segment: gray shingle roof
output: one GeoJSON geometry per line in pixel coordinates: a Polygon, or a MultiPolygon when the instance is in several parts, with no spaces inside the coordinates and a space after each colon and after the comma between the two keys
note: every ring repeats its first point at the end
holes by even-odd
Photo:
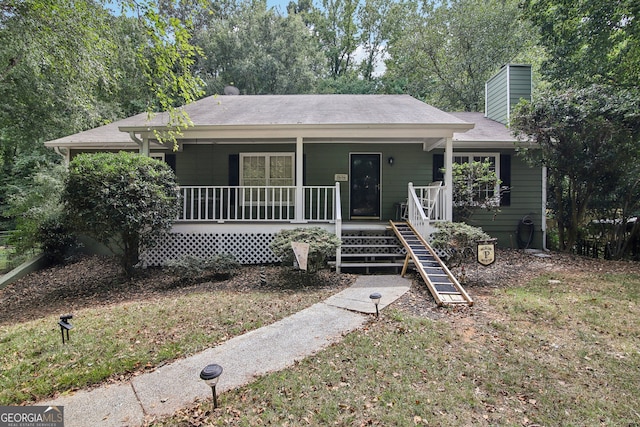
{"type": "MultiPolygon", "coordinates": [[[[399,129],[404,125],[409,127],[453,129],[463,132],[472,126],[468,121],[442,111],[407,95],[263,95],[243,96],[211,96],[188,105],[184,107],[195,127],[190,129],[223,126],[231,127],[272,126],[315,126],[319,128],[337,126],[379,127],[389,125],[399,129]]],[[[168,113],[157,114],[149,120],[147,114],[143,113],[111,124],[48,142],[46,146],[67,146],[87,144],[97,148],[109,146],[132,144],[128,131],[139,131],[166,125],[168,121],[168,113]]]]}
{"type": "Polygon", "coordinates": [[[501,123],[485,117],[483,113],[471,112],[454,112],[450,114],[466,122],[475,124],[474,128],[463,133],[454,133],[453,141],[482,142],[516,142],[517,140],[506,126],[501,123]]]}
{"type": "MultiPolygon", "coordinates": [[[[305,125],[354,124],[462,124],[464,121],[407,95],[255,95],[253,96],[212,96],[190,104],[185,109],[196,126],[219,125],[264,125],[275,124],[290,125],[301,124],[305,125]]],[[[163,114],[157,116],[148,124],[154,126],[165,125],[167,116],[163,114]]]]}

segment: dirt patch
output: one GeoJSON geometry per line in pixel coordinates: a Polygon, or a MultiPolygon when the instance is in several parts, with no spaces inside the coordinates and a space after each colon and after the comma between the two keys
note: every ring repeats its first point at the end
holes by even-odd
{"type": "Polygon", "coordinates": [[[628,261],[614,261],[590,258],[563,253],[497,249],[495,263],[487,267],[477,264],[461,268],[451,269],[455,276],[464,282],[464,287],[475,302],[472,308],[462,305],[445,308],[438,307],[419,274],[411,272],[412,282],[411,290],[394,303],[395,307],[410,314],[438,319],[453,317],[457,319],[468,316],[481,316],[487,313],[488,307],[486,302],[491,296],[495,289],[523,285],[532,279],[546,273],[552,277],[554,273],[589,272],[596,272],[627,273],[631,272],[640,273],[640,263],[628,261]]]}

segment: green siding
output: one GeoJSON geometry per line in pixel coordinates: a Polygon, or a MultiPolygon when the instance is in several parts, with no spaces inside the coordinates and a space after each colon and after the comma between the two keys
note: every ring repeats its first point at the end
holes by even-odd
{"type": "MultiPolygon", "coordinates": [[[[333,185],[335,174],[349,174],[349,153],[379,153],[381,157],[381,182],[382,186],[381,205],[381,214],[383,220],[395,219],[396,208],[394,204],[406,201],[407,197],[407,185],[410,181],[417,185],[427,185],[431,180],[431,172],[432,154],[422,150],[422,146],[418,144],[371,144],[369,151],[361,144],[305,144],[305,153],[307,157],[306,181],[307,185],[333,185]],[[394,157],[394,164],[389,166],[388,157],[394,157]]],[[[349,211],[349,182],[341,182],[341,199],[343,219],[347,220],[349,211]]]]}
{"type": "Polygon", "coordinates": [[[485,116],[506,125],[509,121],[510,111],[522,98],[531,100],[531,65],[523,65],[507,64],[495,75],[487,82],[486,89],[486,99],[485,116]]]}
{"type": "MultiPolygon", "coordinates": [[[[381,157],[381,178],[382,190],[381,211],[383,220],[395,219],[395,204],[406,201],[407,195],[407,185],[410,181],[417,185],[426,185],[432,181],[432,153],[423,151],[421,144],[375,144],[369,145],[372,149],[366,150],[363,144],[320,144],[304,143],[305,169],[304,179],[306,185],[335,185],[335,174],[349,174],[349,153],[379,153],[381,157]],[[394,158],[394,164],[390,166],[387,160],[390,156],[394,158]]],[[[228,161],[229,155],[250,152],[295,152],[295,144],[251,145],[222,145],[185,145],[183,151],[176,153],[176,174],[180,185],[229,185],[229,168],[228,161]]],[[[340,182],[343,219],[348,220],[349,204],[349,182],[340,182]]]]}
{"type": "Polygon", "coordinates": [[[501,123],[506,124],[508,119],[507,98],[508,97],[507,90],[507,68],[504,67],[486,83],[486,99],[485,116],[501,123]]]}
{"type": "Polygon", "coordinates": [[[531,66],[527,65],[510,65],[509,79],[510,81],[510,107],[513,108],[522,99],[531,100],[531,77],[532,79],[531,70],[531,66]]]}
{"type": "Polygon", "coordinates": [[[527,215],[533,220],[535,228],[534,241],[531,247],[542,248],[542,173],[540,168],[532,168],[516,155],[513,150],[500,152],[504,154],[511,154],[511,205],[502,207],[497,214],[481,212],[475,213],[469,221],[471,225],[479,226],[493,237],[498,238],[498,245],[502,247],[517,248],[517,230],[519,221],[527,215]]]}
{"type": "Polygon", "coordinates": [[[180,185],[187,185],[222,186],[229,185],[229,155],[250,152],[256,153],[271,152],[295,152],[295,143],[287,144],[259,145],[252,144],[234,145],[230,144],[208,145],[184,145],[184,149],[176,154],[176,174],[180,185]]]}
{"type": "MultiPolygon", "coordinates": [[[[305,185],[334,185],[335,174],[349,174],[349,153],[377,153],[381,154],[382,220],[396,219],[396,204],[406,200],[408,181],[417,186],[428,185],[432,180],[433,154],[442,154],[443,150],[424,152],[421,144],[372,144],[367,146],[360,144],[323,144],[304,143],[305,165],[305,185]],[[393,166],[388,163],[388,157],[394,157],[393,166]]],[[[491,235],[499,239],[498,244],[503,247],[517,247],[516,234],[518,223],[524,216],[531,216],[535,225],[535,239],[532,247],[542,248],[541,218],[542,200],[542,176],[539,168],[531,168],[516,155],[514,150],[501,150],[501,154],[511,154],[511,205],[502,207],[496,215],[478,212],[471,218],[471,224],[482,228],[491,235]]],[[[228,185],[229,170],[228,159],[229,155],[245,152],[295,152],[295,143],[266,145],[185,145],[184,151],[176,153],[176,171],[180,185],[228,185]]],[[[342,219],[349,220],[349,182],[341,182],[342,219]]],[[[495,153],[495,149],[484,151],[495,153]]]]}

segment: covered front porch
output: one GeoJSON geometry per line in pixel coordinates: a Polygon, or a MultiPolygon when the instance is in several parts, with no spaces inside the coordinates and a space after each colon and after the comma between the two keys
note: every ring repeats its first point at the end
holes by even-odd
{"type": "MultiPolygon", "coordinates": [[[[386,230],[388,222],[381,220],[357,221],[343,218],[341,203],[341,183],[337,182],[333,186],[267,187],[245,186],[186,186],[180,188],[180,200],[182,207],[171,234],[155,248],[146,251],[141,258],[146,265],[161,265],[169,259],[174,259],[186,254],[205,258],[222,253],[232,254],[243,264],[255,264],[278,262],[268,247],[274,235],[284,229],[312,226],[320,227],[341,237],[355,230],[386,230]]],[[[436,222],[446,220],[451,207],[447,202],[445,187],[438,183],[426,186],[417,186],[407,183],[407,198],[399,218],[410,223],[421,235],[428,239],[436,222]]],[[[340,247],[336,254],[336,269],[341,269],[342,255],[340,247]]]]}

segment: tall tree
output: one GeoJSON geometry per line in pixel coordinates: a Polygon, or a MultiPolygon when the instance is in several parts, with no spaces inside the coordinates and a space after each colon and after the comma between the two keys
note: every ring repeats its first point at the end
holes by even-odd
{"type": "Polygon", "coordinates": [[[300,15],[294,14],[284,17],[272,9],[267,9],[265,1],[243,2],[241,8],[232,16],[213,20],[207,28],[197,33],[195,42],[202,47],[204,54],[198,61],[197,70],[207,83],[207,93],[221,93],[225,85],[233,84],[246,94],[272,94],[305,93],[313,91],[322,66],[322,56],[315,41],[303,21],[300,15]]]}
{"type": "Polygon", "coordinates": [[[528,27],[519,19],[520,13],[517,0],[455,0],[420,4],[415,0],[407,0],[396,8],[394,17],[398,25],[390,40],[388,49],[390,57],[387,61],[387,78],[393,84],[402,83],[403,90],[436,106],[448,110],[480,111],[484,104],[484,83],[501,66],[514,60],[527,44],[530,34],[528,27]]]}
{"type": "Polygon", "coordinates": [[[14,178],[14,165],[18,156],[50,152],[42,146],[42,141],[77,132],[141,110],[171,110],[176,124],[185,126],[188,122],[176,106],[195,100],[200,94],[200,80],[191,73],[195,48],[190,44],[189,25],[169,16],[160,15],[153,0],[120,0],[126,15],[117,18],[99,3],[92,0],[26,0],[22,1],[0,1],[0,169],[0,213],[5,205],[8,185],[14,178]]]}
{"type": "Polygon", "coordinates": [[[392,4],[390,0],[365,0],[364,4],[358,9],[358,21],[360,30],[359,39],[359,48],[364,52],[364,57],[360,64],[360,70],[362,78],[366,80],[373,80],[375,76],[377,68],[380,62],[384,57],[385,47],[390,29],[393,25],[388,19],[390,15],[392,4]]]}
{"type": "Polygon", "coordinates": [[[583,87],[595,83],[626,87],[638,87],[640,82],[640,2],[633,0],[525,0],[522,5],[525,16],[535,24],[540,34],[540,42],[545,48],[548,54],[548,58],[541,70],[548,79],[566,86],[583,87]]]}
{"type": "Polygon", "coordinates": [[[355,67],[355,54],[358,43],[358,29],[356,20],[357,16],[358,0],[321,0],[321,7],[315,10],[313,17],[313,29],[320,43],[321,49],[325,53],[327,64],[327,77],[334,78],[345,75],[355,67]]]}
{"type": "Polygon", "coordinates": [[[561,249],[571,250],[576,242],[579,229],[586,224],[590,213],[600,205],[607,206],[610,211],[627,215],[620,220],[625,225],[629,216],[640,209],[638,166],[640,162],[640,95],[638,91],[614,90],[610,87],[594,85],[580,90],[569,89],[558,92],[547,91],[536,96],[533,102],[520,102],[512,117],[512,127],[523,139],[535,141],[540,148],[523,151],[526,158],[533,163],[546,166],[548,170],[551,202],[558,225],[561,249]]]}

